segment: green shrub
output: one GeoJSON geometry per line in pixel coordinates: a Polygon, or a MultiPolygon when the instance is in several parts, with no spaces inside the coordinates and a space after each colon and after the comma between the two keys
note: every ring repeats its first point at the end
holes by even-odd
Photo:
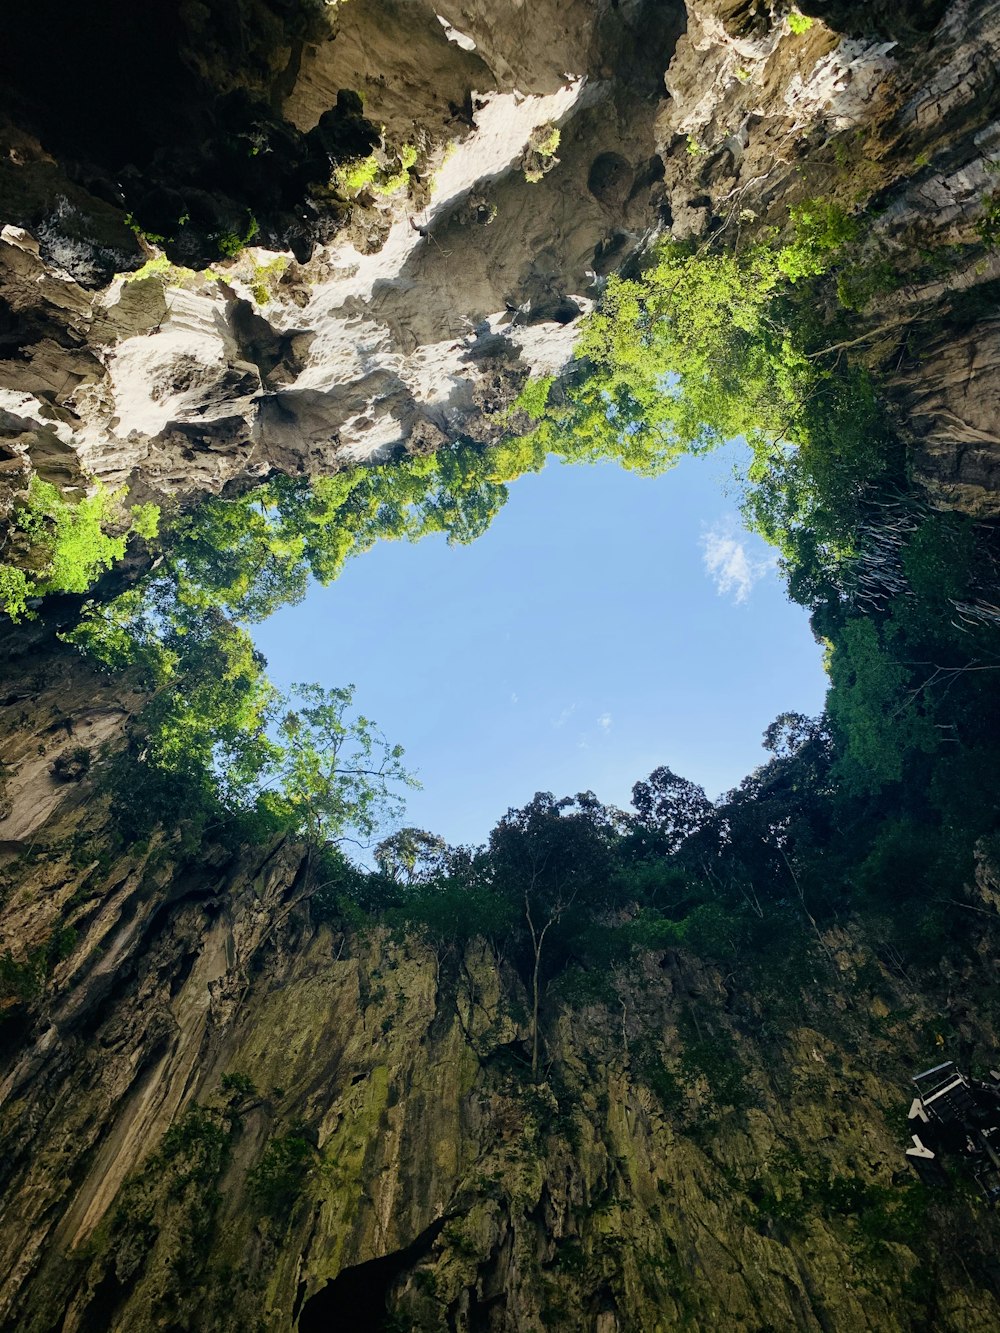
{"type": "Polygon", "coordinates": [[[512,412],[522,411],[534,421],[540,420],[545,412],[550,392],[556,377],[551,375],[530,378],[524,385],[513,405],[512,412]]]}
{"type": "Polygon", "coordinates": [[[777,262],[779,270],[793,282],[803,278],[818,276],[827,271],[834,256],[846,245],[857,239],[859,226],[838,204],[828,200],[814,199],[790,210],[795,236],[794,242],[778,251],[777,262]]]}
{"type": "Polygon", "coordinates": [[[123,507],[127,489],[109,490],[101,481],[96,483],[92,493],[75,502],[67,501],[55,486],[36,477],[31,478],[27,499],[15,513],[13,523],[28,541],[30,570],[0,564],[0,607],[15,620],[26,612],[28,599],[52,593],[85,593],[98,575],[123,557],[129,535],[134,532],[150,542],[157,535],[160,512],[158,505],[147,503],[134,506],[130,512],[123,507]]]}
{"type": "Polygon", "coordinates": [[[748,1103],[748,1095],[742,1063],[734,1045],[728,1037],[719,1036],[686,1042],[681,1059],[681,1073],[689,1081],[694,1082],[700,1077],[705,1079],[716,1107],[720,1109],[727,1107],[740,1108],[748,1103]]]}
{"type": "Polygon", "coordinates": [[[5,564],[0,564],[0,608],[14,620],[18,620],[27,611],[27,599],[34,595],[34,587],[24,570],[5,564]]]}
{"type": "Polygon", "coordinates": [[[220,1084],[221,1091],[232,1095],[234,1099],[238,1100],[243,1098],[256,1096],[258,1091],[252,1078],[245,1074],[237,1072],[223,1074],[220,1084]]]}
{"type": "Polygon", "coordinates": [[[227,1125],[219,1112],[211,1108],[194,1105],[165,1133],[158,1155],[159,1164],[169,1168],[172,1175],[171,1193],[177,1195],[190,1183],[206,1188],[215,1182],[228,1158],[231,1125],[227,1125]]]}
{"type": "Polygon", "coordinates": [[[554,155],[559,146],[561,138],[560,130],[551,124],[547,124],[538,128],[533,134],[531,140],[531,145],[535,152],[544,157],[550,157],[554,155]]]}
{"type": "Polygon", "coordinates": [[[159,506],[153,503],[143,503],[132,506],[128,513],[131,526],[131,532],[148,542],[152,541],[158,536],[161,513],[159,506]]]}
{"type": "Polygon", "coordinates": [[[47,557],[45,569],[36,589],[41,592],[84,592],[98,574],[124,555],[126,540],[125,536],[110,536],[106,527],[120,521],[124,488],[112,492],[98,482],[93,493],[74,504],[66,501],[53,485],[33,476],[26,507],[18,517],[19,526],[32,540],[33,546],[47,557]]]}
{"type": "Polygon", "coordinates": [[[678,1114],[683,1108],[686,1101],[686,1094],[683,1086],[674,1073],[669,1070],[657,1056],[650,1056],[640,1063],[637,1071],[640,1078],[655,1095],[663,1108],[669,1114],[678,1114]]]}
{"type": "Polygon", "coordinates": [[[982,213],[976,225],[976,229],[982,242],[990,248],[995,247],[1000,239],[1000,195],[994,194],[983,199],[982,213]]]}
{"type": "Polygon", "coordinates": [[[356,194],[373,184],[380,168],[379,157],[373,152],[367,156],[338,166],[333,173],[332,182],[335,188],[343,193],[356,194]]]}
{"type": "Polygon", "coordinates": [[[374,184],[375,193],[387,197],[397,193],[408,184],[410,171],[417,161],[418,153],[416,147],[405,143],[399,152],[399,168],[381,180],[376,180],[374,184]]]}
{"type": "Polygon", "coordinates": [[[368,188],[376,195],[387,197],[397,193],[407,185],[410,171],[417,162],[418,150],[413,144],[404,144],[396,155],[399,165],[397,170],[390,170],[382,164],[384,157],[392,158],[391,151],[374,151],[366,156],[341,165],[334,170],[331,181],[332,187],[342,195],[358,195],[368,188]]]}
{"type": "Polygon", "coordinates": [[[244,235],[235,232],[225,232],[216,234],[213,238],[220,257],[227,258],[236,258],[259,232],[259,225],[255,217],[250,213],[244,235]]]}
{"type": "Polygon", "coordinates": [[[314,1150],[307,1140],[297,1133],[270,1140],[261,1160],[248,1176],[248,1184],[251,1196],[266,1215],[278,1218],[288,1214],[299,1195],[312,1166],[314,1150]]]}
{"type": "Polygon", "coordinates": [[[560,131],[550,121],[535,128],[531,133],[524,151],[522,162],[525,180],[529,183],[538,183],[548,171],[558,163],[555,155],[560,143],[561,137],[560,131]]]}
{"type": "Polygon", "coordinates": [[[897,289],[901,284],[902,280],[896,267],[888,259],[855,264],[845,269],[837,278],[837,295],[841,305],[850,310],[863,311],[877,295],[897,289]]]}
{"type": "Polygon", "coordinates": [[[4,1008],[12,1004],[28,1002],[41,994],[46,979],[58,964],[70,955],[77,942],[78,934],[74,928],[64,925],[55,928],[44,943],[31,951],[23,961],[16,960],[9,948],[0,957],[0,1017],[4,1008]]]}

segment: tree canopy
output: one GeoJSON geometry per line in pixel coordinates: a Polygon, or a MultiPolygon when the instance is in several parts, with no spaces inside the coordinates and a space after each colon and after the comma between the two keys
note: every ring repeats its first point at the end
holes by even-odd
{"type": "Polygon", "coordinates": [[[376,541],[444,533],[450,542],[473,541],[507,499],[507,481],[555,456],[569,462],[609,458],[646,475],[739,434],[752,446],[743,507],[749,524],[778,548],[791,597],[810,610],[815,633],[827,646],[831,688],[824,718],[784,714],[767,731],[772,759],[719,802],[665,766],[635,785],[631,814],[607,810],[590,794],[560,801],[547,794],[501,820],[485,848],[459,853],[420,830],[405,829],[381,841],[376,874],[353,882],[368,904],[415,915],[439,942],[461,931],[506,932],[518,959],[530,960],[536,1010],[549,979],[566,965],[591,970],[613,939],[695,939],[736,952],[779,911],[812,929],[851,895],[928,895],[932,881],[968,874],[976,839],[995,835],[1000,614],[992,603],[1000,562],[995,528],[931,510],[908,481],[903,445],[892,428],[869,369],[844,355],[853,307],[846,296],[862,262],[863,226],[831,204],[813,200],[795,211],[787,244],[716,237],[699,247],[661,245],[640,276],[610,279],[567,374],[527,382],[506,418],[529,428],[488,448],[460,438],[431,454],[309,481],[278,477],[239,499],[216,499],[171,523],[162,564],[145,586],[87,612],[71,639],[110,667],[136,672],[150,699],[133,726],[132,754],[177,806],[213,792],[225,809],[322,843],[353,830],[368,839],[406,779],[399,754],[365,718],[350,719],[351,690],[304,687],[297,700],[283,700],[269,683],[245,626],[303,595],[311,578],[327,581],[376,541]],[[908,838],[925,851],[916,865],[902,852],[908,838]]]}

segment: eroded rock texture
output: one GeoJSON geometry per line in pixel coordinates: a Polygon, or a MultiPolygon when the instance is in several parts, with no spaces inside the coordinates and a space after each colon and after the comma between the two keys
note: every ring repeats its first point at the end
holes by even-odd
{"type": "MultiPolygon", "coordinates": [[[[0,366],[0,462],[7,509],[32,469],[63,486],[129,482],[135,498],[191,500],[280,471],[319,474],[405,447],[421,450],[460,436],[488,441],[496,434],[480,405],[513,397],[528,374],[557,371],[570,355],[579,316],[599,294],[603,274],[627,264],[655,234],[704,238],[724,224],[732,234],[788,225],[788,207],[817,195],[864,207],[872,226],[871,259],[905,275],[920,251],[954,267],[954,245],[971,246],[963,272],[864,298],[858,329],[883,330],[874,341],[920,476],[937,501],[983,514],[996,510],[994,252],[978,240],[993,192],[999,15],[992,2],[864,8],[849,19],[835,6],[816,6],[812,27],[794,32],[782,10],[717,1],[693,4],[454,5],[354,0],[318,13],[240,77],[279,114],[288,134],[321,135],[314,169],[297,182],[302,245],[260,220],[254,240],[293,248],[282,258],[253,247],[200,273],[171,270],[107,283],[112,268],[134,269],[142,256],[93,239],[91,221],[126,216],[79,167],[79,144],[21,96],[5,172],[10,177],[0,251],[3,339],[0,366]],[[386,162],[408,145],[417,155],[391,196],[369,189],[345,198],[328,188],[330,172],[366,145],[322,129],[361,111],[379,129],[386,162]],[[561,132],[556,154],[540,160],[534,147],[554,126],[561,132]]],[[[159,122],[151,106],[130,138],[104,146],[107,170],[138,162],[173,178],[178,218],[195,216],[198,192],[178,154],[151,148],[159,122]]],[[[242,85],[214,44],[191,40],[188,77],[217,85],[225,108],[242,85]]],[[[268,138],[272,128],[247,113],[237,139],[249,164],[287,162],[289,150],[268,138]]],[[[167,256],[200,269],[206,256],[183,252],[184,225],[144,222],[167,231],[167,256]]],[[[247,219],[212,222],[214,236],[250,232],[247,219]]],[[[211,142],[225,137],[215,99],[211,142]]]]}
{"type": "MultiPolygon", "coordinates": [[[[529,371],[557,370],[570,354],[575,320],[591,305],[597,274],[634,251],[657,217],[658,177],[654,122],[665,69],[684,19],[681,9],[650,4],[469,7],[439,16],[424,2],[387,6],[364,0],[330,12],[315,43],[304,45],[272,89],[295,132],[313,135],[347,94],[363,93],[365,115],[397,149],[408,144],[418,157],[393,196],[366,189],[351,204],[331,196],[323,204],[324,226],[310,224],[310,245],[287,263],[256,251],[205,276],[170,274],[94,286],[94,254],[62,242],[70,226],[12,211],[1,244],[11,328],[0,378],[9,454],[34,453],[31,432],[39,434],[39,471],[47,476],[54,434],[74,461],[75,480],[129,481],[136,494],[189,499],[280,470],[317,474],[413,441],[416,447],[476,431],[476,388],[483,376],[508,375],[512,399],[529,371]],[[559,153],[540,157],[541,180],[527,180],[533,148],[559,128],[559,153]],[[623,164],[616,185],[591,169],[601,157],[623,164]]],[[[350,150],[327,145],[325,177],[350,150]]],[[[193,208],[180,185],[178,217],[193,208]]],[[[277,158],[281,151],[264,144],[257,156],[277,158]]],[[[169,257],[193,262],[167,243],[169,257]]]]}
{"type": "MultiPolygon", "coordinates": [[[[995,1221],[962,1200],[922,1203],[910,1231],[886,1220],[884,1200],[903,1186],[899,1127],[908,1074],[947,1042],[956,1054],[995,1046],[996,875],[986,866],[968,914],[976,958],[937,976],[901,974],[876,924],[851,921],[821,941],[822,971],[783,974],[764,996],[676,951],[649,956],[614,1004],[549,995],[543,1014],[547,1075],[537,1086],[523,1076],[527,1026],[523,968],[479,949],[441,958],[419,941],[360,934],[310,902],[317,887],[299,848],[184,847],[172,829],[140,841],[111,827],[99,748],[119,744],[139,696],[53,647],[38,624],[6,656],[0,710],[1,951],[10,995],[1,1040],[4,1219],[0,1239],[0,1324],[16,1330],[427,1328],[512,1333],[534,1330],[993,1330],[998,1324],[995,1221]]],[[[802,4],[814,26],[795,33],[783,9],[741,3],[443,4],[350,0],[296,28],[261,4],[181,6],[183,88],[217,91],[220,104],[182,117],[170,147],[164,89],[118,85],[141,115],[92,162],[83,157],[111,84],[78,124],[13,84],[0,248],[0,519],[35,473],[69,491],[97,479],[182,505],[278,471],[316,475],[405,448],[423,451],[460,436],[491,440],[490,406],[505,406],[529,373],[559,370],[604,274],[639,260],[651,236],[786,226],[789,205],[817,194],[871,205],[871,260],[905,267],[916,248],[943,256],[941,275],[871,293],[859,312],[859,336],[881,365],[918,474],[936,501],[983,515],[997,512],[996,259],[985,239],[993,184],[1000,6],[990,3],[802,4]],[[330,194],[329,173],[383,135],[418,152],[399,193],[330,194]],[[124,216],[134,209],[142,227],[164,226],[173,267],[129,279],[145,256],[124,216]],[[247,236],[251,212],[266,245],[203,271],[221,231],[247,236]],[[548,127],[559,127],[558,161],[537,160],[548,127]],[[241,64],[230,59],[241,24],[254,36],[241,64]]]]}
{"type": "Polygon", "coordinates": [[[474,945],[458,954],[319,914],[313,898],[322,892],[301,850],[285,843],[242,852],[161,832],[140,843],[113,834],[96,767],[65,774],[55,761],[120,728],[130,697],[35,646],[30,690],[15,661],[2,711],[2,757],[20,777],[6,789],[20,832],[5,845],[2,887],[4,936],[43,964],[36,985],[8,999],[3,1029],[3,1220],[0,1226],[0,1327],[30,1331],[426,1329],[526,1333],[527,1329],[618,1330],[993,1330],[999,1321],[996,1217],[960,1193],[931,1197],[909,1182],[901,1151],[909,1072],[931,1062],[943,1041],[958,1058],[996,1046],[997,874],[986,864],[965,902],[974,945],[960,961],[923,974],[895,967],[889,922],[850,920],[824,935],[813,958],[779,959],[774,976],[750,987],[739,964],[725,976],[681,951],[652,952],[615,981],[616,999],[548,991],[542,1004],[543,1076],[532,1082],[525,961],[474,945]]]}

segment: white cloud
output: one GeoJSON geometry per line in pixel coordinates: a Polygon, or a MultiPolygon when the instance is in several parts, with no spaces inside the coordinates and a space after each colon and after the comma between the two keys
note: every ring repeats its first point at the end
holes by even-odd
{"type": "Polygon", "coordinates": [[[516,705],[519,701],[519,697],[517,693],[513,692],[510,696],[510,701],[512,705],[516,705]]]}
{"type": "Polygon", "coordinates": [[[555,727],[563,727],[576,710],[578,704],[574,704],[564,708],[557,718],[553,719],[552,724],[555,727]]]}
{"type": "Polygon", "coordinates": [[[606,711],[597,720],[597,725],[606,733],[610,732],[612,725],[612,715],[606,711]]]}
{"type": "Polygon", "coordinates": [[[776,568],[777,556],[773,551],[753,551],[751,544],[758,540],[739,530],[732,518],[715,522],[703,535],[701,541],[705,569],[714,582],[719,596],[731,596],[736,604],[746,603],[755,584],[776,568]]]}

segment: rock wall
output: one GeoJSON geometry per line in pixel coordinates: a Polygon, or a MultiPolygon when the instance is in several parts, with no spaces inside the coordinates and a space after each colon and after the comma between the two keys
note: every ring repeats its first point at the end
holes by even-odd
{"type": "Polygon", "coordinates": [[[911,1180],[902,1160],[908,1076],[946,1052],[968,1062],[995,1051],[999,880],[987,864],[967,899],[969,947],[921,976],[895,965],[891,922],[850,920],[752,986],[740,965],[725,976],[683,951],[646,953],[602,995],[549,989],[542,1006],[543,1078],[530,1079],[528,1001],[517,961],[476,944],[458,954],[348,922],[329,906],[300,849],[284,844],[236,850],[160,832],[138,843],[112,821],[96,753],[84,772],[40,772],[105,717],[121,718],[129,697],[35,642],[28,666],[11,662],[0,744],[19,832],[3,843],[0,914],[4,998],[0,1037],[0,1131],[4,1207],[0,1227],[0,1327],[22,1331],[215,1330],[442,1329],[521,1333],[542,1327],[612,1333],[627,1330],[992,1330],[1000,1317],[996,1217],[960,1190],[931,1194],[911,1180]]]}
{"type": "MultiPolygon", "coordinates": [[[[903,1177],[901,1120],[909,1074],[940,1052],[987,1058],[996,1045],[996,877],[986,865],[967,902],[971,947],[930,975],[900,972],[883,922],[852,919],[763,994],[676,951],[648,955],[612,999],[548,994],[544,1010],[545,1079],[527,1078],[525,982],[513,962],[477,947],[452,956],[315,911],[316,884],[300,848],[188,846],[169,829],[141,841],[116,825],[101,783],[101,746],[118,746],[140,695],[59,648],[43,621],[9,638],[0,700],[0,1134],[0,1327],[30,1331],[445,1328],[489,1333],[561,1330],[992,1330],[999,1324],[996,1221],[959,1193],[929,1198],[903,1177]]],[[[296,240],[277,206],[264,223],[299,254],[253,249],[202,272],[158,265],[131,279],[142,254],[117,199],[103,200],[69,142],[48,149],[26,103],[2,175],[23,184],[0,237],[0,518],[35,472],[65,489],[126,482],[135,496],[186,504],[278,471],[313,474],[462,436],[490,438],[482,409],[534,373],[560,368],[604,273],[637,260],[650,236],[785,226],[789,204],[819,194],[869,203],[871,256],[908,276],[859,310],[858,335],[884,374],[918,474],[936,500],[985,516],[997,513],[995,259],[989,240],[1000,5],[802,5],[815,24],[796,33],[783,10],[741,3],[457,5],[355,0],[284,42],[250,80],[206,48],[197,77],[268,104],[267,132],[338,162],[337,124],[374,125],[389,148],[417,147],[404,194],[326,203],[296,240]],[[561,129],[555,163],[537,149],[551,125],[561,129]]],[[[148,191],[170,170],[182,204],[198,182],[146,153],[136,179],[148,191]]],[[[246,225],[238,190],[227,215],[198,226],[246,225]]]]}
{"type": "MultiPolygon", "coordinates": [[[[637,2],[614,9],[602,5],[469,7],[439,17],[430,4],[359,1],[334,12],[321,40],[302,48],[292,77],[280,84],[284,113],[299,134],[314,134],[348,91],[359,94],[389,153],[409,144],[417,159],[391,196],[368,188],[329,199],[320,249],[281,257],[253,247],[203,273],[173,269],[93,286],[94,255],[80,259],[51,243],[52,221],[28,229],[29,215],[12,212],[0,242],[1,287],[12,327],[0,368],[0,427],[13,485],[23,484],[28,459],[62,485],[127,481],[136,497],[193,499],[273,472],[324,473],[413,441],[415,448],[475,431],[477,385],[500,368],[515,387],[529,374],[559,368],[571,352],[574,320],[591,305],[605,250],[619,262],[638,246],[656,218],[657,176],[653,123],[663,75],[683,20],[681,9],[637,2]],[[588,184],[593,162],[603,156],[623,166],[628,185],[588,184]],[[560,132],[558,155],[534,150],[556,127],[560,132]]],[[[329,150],[326,177],[346,154],[329,150]]]]}
{"type": "MultiPolygon", "coordinates": [[[[788,225],[788,207],[818,194],[864,210],[871,225],[871,261],[893,270],[896,290],[872,292],[857,313],[859,335],[883,331],[867,343],[913,447],[914,470],[939,502],[986,514],[996,512],[994,257],[991,234],[1000,8],[987,0],[866,10],[849,24],[837,7],[816,5],[812,27],[796,32],[783,9],[714,0],[682,8],[631,0],[618,4],[445,6],[353,0],[327,14],[255,77],[295,134],[308,136],[363,98],[365,123],[377,128],[383,161],[399,163],[403,145],[417,155],[391,196],[368,188],[342,196],[314,183],[302,188],[322,213],[296,257],[254,247],[195,272],[158,262],[113,280],[78,216],[112,209],[47,183],[48,214],[16,205],[48,158],[44,147],[14,130],[5,170],[18,180],[0,241],[0,506],[8,511],[33,470],[65,489],[126,482],[136,498],[190,504],[202,495],[245,486],[274,471],[320,474],[408,447],[421,451],[457,437],[492,439],[480,405],[511,400],[529,373],[557,372],[571,354],[578,318],[599,294],[603,275],[630,263],[653,235],[748,237],[788,225]],[[536,153],[552,126],[561,132],[554,155],[536,153]]],[[[351,147],[329,138],[320,154],[327,177],[351,147]]],[[[258,158],[281,157],[259,125],[258,158]]],[[[230,91],[237,76],[225,62],[211,76],[230,91]]],[[[112,266],[134,270],[139,258],[116,251],[112,266]]],[[[179,209],[190,209],[178,164],[179,209]]]]}
{"type": "Polygon", "coordinates": [[[876,371],[911,448],[913,475],[936,503],[984,516],[995,515],[998,456],[995,333],[997,263],[991,226],[999,148],[995,73],[1000,47],[1000,7],[989,3],[846,7],[819,3],[801,8],[816,21],[800,33],[755,5],[714,3],[689,5],[688,25],[665,77],[671,96],[658,118],[658,142],[675,234],[700,236],[723,227],[755,235],[760,225],[785,228],[789,208],[813,197],[835,200],[849,211],[857,209],[869,231],[865,257],[872,270],[883,267],[884,285],[857,302],[857,338],[851,355],[864,355],[876,371]]]}

